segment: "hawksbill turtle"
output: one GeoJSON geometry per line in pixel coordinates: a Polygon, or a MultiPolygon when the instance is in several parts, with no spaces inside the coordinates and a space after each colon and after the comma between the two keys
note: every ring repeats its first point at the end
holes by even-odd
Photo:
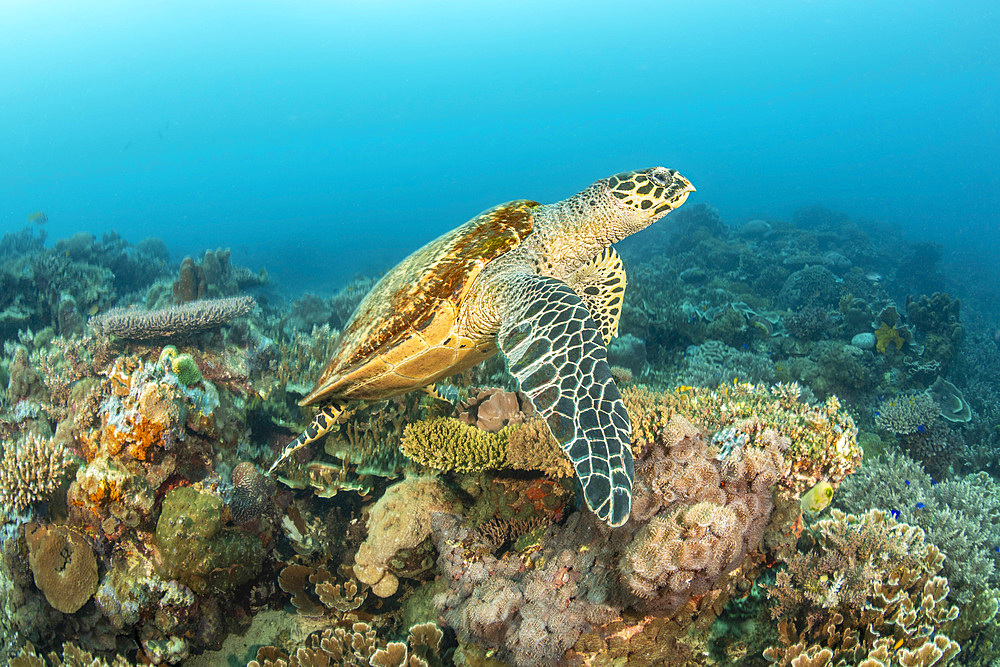
{"type": "Polygon", "coordinates": [[[610,245],[648,226],[682,204],[694,189],[689,181],[674,170],[656,167],[609,176],[561,202],[544,205],[528,200],[516,200],[493,207],[414,252],[377,282],[346,324],[330,362],[314,388],[299,404],[321,406],[309,426],[285,448],[268,472],[272,472],[296,450],[322,437],[348,412],[351,401],[381,399],[419,389],[477,364],[501,350],[511,372],[574,465],[588,507],[611,527],[624,524],[630,513],[634,469],[630,446],[631,424],[607,362],[606,345],[617,332],[626,279],[621,259],[610,245]]]}

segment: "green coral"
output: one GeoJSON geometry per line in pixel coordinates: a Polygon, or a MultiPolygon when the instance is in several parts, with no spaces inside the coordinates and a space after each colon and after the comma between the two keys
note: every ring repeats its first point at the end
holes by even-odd
{"type": "Polygon", "coordinates": [[[208,591],[225,592],[249,580],[259,572],[263,558],[262,544],[257,536],[235,529],[222,529],[223,500],[217,496],[188,487],[179,487],[168,492],[164,499],[155,534],[157,556],[154,560],[156,571],[165,578],[178,580],[200,594],[208,591]]]}
{"type": "Polygon", "coordinates": [[[197,363],[190,354],[185,353],[173,357],[170,362],[172,372],[183,385],[190,387],[195,385],[202,381],[202,375],[197,363]]]}
{"type": "Polygon", "coordinates": [[[405,428],[401,445],[404,453],[412,459],[429,467],[460,472],[478,472],[507,468],[506,453],[509,435],[516,427],[508,426],[494,434],[454,419],[440,417],[411,423],[405,428]]]}

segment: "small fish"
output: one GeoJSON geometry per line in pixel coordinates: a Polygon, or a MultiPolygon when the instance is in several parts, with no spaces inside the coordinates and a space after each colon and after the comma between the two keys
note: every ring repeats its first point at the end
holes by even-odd
{"type": "Polygon", "coordinates": [[[911,482],[908,479],[904,482],[906,486],[910,486],[911,482]]]}
{"type": "Polygon", "coordinates": [[[921,502],[918,502],[916,506],[917,509],[922,509],[926,506],[925,503],[921,502]]]}
{"type": "Polygon", "coordinates": [[[828,506],[832,499],[834,491],[832,484],[826,481],[821,481],[814,486],[801,497],[800,503],[803,512],[812,513],[820,512],[828,506]]]}
{"type": "Polygon", "coordinates": [[[897,519],[899,517],[900,513],[897,509],[892,509],[890,513],[893,519],[897,519]]]}
{"type": "Polygon", "coordinates": [[[40,225],[44,225],[48,220],[47,215],[42,211],[37,211],[32,213],[28,216],[29,222],[35,224],[40,225]]]}

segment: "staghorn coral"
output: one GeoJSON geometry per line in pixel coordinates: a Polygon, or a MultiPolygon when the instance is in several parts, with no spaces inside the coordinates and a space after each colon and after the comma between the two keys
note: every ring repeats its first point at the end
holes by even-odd
{"type": "Polygon", "coordinates": [[[141,341],[182,338],[199,332],[216,328],[251,311],[257,305],[253,297],[243,296],[193,301],[179,306],[150,311],[133,308],[116,308],[90,319],[89,324],[101,335],[113,335],[121,339],[141,341]]]}
{"type": "Polygon", "coordinates": [[[9,512],[21,512],[33,503],[47,500],[61,484],[73,462],[73,458],[62,444],[55,442],[50,438],[44,438],[31,433],[18,440],[4,443],[3,457],[0,461],[0,507],[9,512]]]}
{"type": "Polygon", "coordinates": [[[25,537],[29,552],[29,560],[35,583],[52,606],[59,611],[68,614],[76,613],[98,589],[98,568],[93,549],[83,536],[73,530],[63,526],[48,526],[28,523],[25,527],[25,537]]]}
{"type": "Polygon", "coordinates": [[[778,573],[775,584],[766,588],[773,601],[771,613],[779,622],[780,645],[766,648],[763,656],[779,665],[836,664],[859,664],[872,667],[892,661],[902,665],[945,664],[961,650],[942,630],[959,616],[958,608],[947,603],[948,580],[938,575],[945,557],[935,545],[927,543],[922,529],[894,521],[887,513],[874,509],[858,517],[834,510],[829,519],[820,520],[811,527],[812,546],[789,557],[781,557],[787,568],[778,573]]]}
{"type": "Polygon", "coordinates": [[[433,477],[408,477],[389,488],[370,510],[367,526],[368,535],[355,556],[354,572],[359,581],[372,587],[372,592],[379,597],[389,597],[395,593],[399,584],[397,576],[418,576],[433,567],[433,559],[427,559],[419,547],[431,536],[430,515],[435,512],[448,512],[460,508],[460,503],[446,487],[433,477]]]}

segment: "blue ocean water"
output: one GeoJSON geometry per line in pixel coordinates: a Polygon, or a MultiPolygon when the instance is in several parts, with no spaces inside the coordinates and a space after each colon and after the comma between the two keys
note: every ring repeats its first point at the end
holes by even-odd
{"type": "Polygon", "coordinates": [[[0,232],[19,230],[35,210],[47,213],[49,241],[83,230],[98,235],[112,228],[133,242],[149,235],[163,238],[177,258],[217,246],[232,246],[235,262],[266,269],[289,289],[330,290],[356,273],[383,271],[413,248],[495,203],[521,197],[555,202],[608,173],[660,164],[679,169],[699,187],[693,201],[710,202],[727,221],[787,217],[799,206],[818,203],[853,216],[900,223],[911,238],[940,240],[950,249],[998,249],[1000,64],[995,46],[1000,20],[994,2],[773,1],[616,4],[589,1],[427,2],[36,2],[7,0],[0,13],[0,232]]]}

